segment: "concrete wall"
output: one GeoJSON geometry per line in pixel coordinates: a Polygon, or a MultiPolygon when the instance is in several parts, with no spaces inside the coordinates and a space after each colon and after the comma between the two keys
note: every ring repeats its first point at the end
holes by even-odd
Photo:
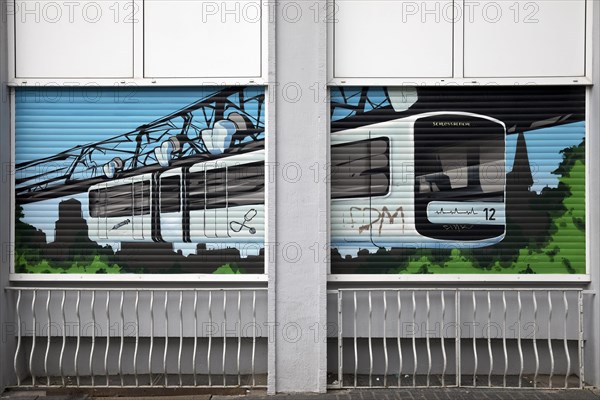
{"type": "Polygon", "coordinates": [[[326,325],[326,266],[323,245],[328,242],[326,210],[327,206],[327,186],[324,180],[314,178],[313,169],[324,164],[326,159],[328,143],[328,109],[326,101],[326,23],[313,19],[313,9],[325,9],[325,1],[307,2],[281,1],[278,5],[276,37],[276,100],[275,104],[278,175],[276,180],[277,210],[276,231],[278,246],[275,280],[270,280],[275,310],[275,321],[281,327],[297,330],[300,336],[298,340],[290,340],[281,334],[276,335],[274,350],[276,376],[269,390],[279,392],[324,391],[326,387],[326,339],[315,341],[311,333],[326,325]],[[317,258],[312,250],[316,247],[320,252],[317,258]]]}

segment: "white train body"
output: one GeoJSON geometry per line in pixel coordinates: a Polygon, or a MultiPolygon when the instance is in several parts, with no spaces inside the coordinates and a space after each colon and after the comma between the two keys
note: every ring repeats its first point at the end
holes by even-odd
{"type": "MultiPolygon", "coordinates": [[[[506,221],[505,213],[506,169],[505,141],[506,129],[502,122],[486,116],[462,112],[431,112],[332,133],[331,138],[331,244],[342,254],[356,254],[358,250],[399,247],[418,248],[456,247],[469,248],[483,247],[497,243],[504,238],[506,221]]],[[[89,237],[101,243],[137,241],[181,243],[204,243],[207,247],[249,249],[242,254],[256,254],[264,242],[264,148],[204,161],[185,163],[161,171],[120,178],[94,185],[88,190],[89,208],[89,237]]]]}
{"type": "Polygon", "coordinates": [[[355,255],[360,248],[372,251],[382,248],[433,248],[446,247],[473,248],[491,245],[503,240],[505,233],[505,127],[502,122],[486,116],[461,112],[431,112],[332,133],[331,218],[331,245],[343,255],[355,255]]]}
{"type": "Polygon", "coordinates": [[[109,181],[91,186],[88,191],[89,207],[89,238],[100,243],[141,241],[145,242],[204,243],[207,248],[236,248],[243,250],[242,255],[257,254],[264,241],[264,149],[171,168],[161,172],[148,173],[109,181]]]}

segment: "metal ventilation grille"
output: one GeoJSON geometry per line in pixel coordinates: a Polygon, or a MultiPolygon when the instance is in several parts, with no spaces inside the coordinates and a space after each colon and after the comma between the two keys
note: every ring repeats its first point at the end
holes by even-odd
{"type": "Polygon", "coordinates": [[[586,274],[585,197],[585,87],[462,88],[362,87],[358,88],[333,88],[331,92],[331,273],[339,274],[586,274]]]}
{"type": "Polygon", "coordinates": [[[15,273],[264,273],[264,89],[253,87],[222,87],[217,88],[55,89],[17,88],[16,93],[16,165],[15,192],[17,204],[15,273]]]}

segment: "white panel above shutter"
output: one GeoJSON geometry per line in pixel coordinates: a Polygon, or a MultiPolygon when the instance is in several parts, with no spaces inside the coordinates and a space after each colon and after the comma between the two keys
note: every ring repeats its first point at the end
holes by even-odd
{"type": "Polygon", "coordinates": [[[530,1],[520,0],[518,1],[490,1],[476,2],[464,21],[464,73],[466,77],[542,77],[585,76],[585,56],[586,0],[552,0],[530,1]]]}
{"type": "Polygon", "coordinates": [[[133,76],[133,26],[132,19],[142,17],[134,13],[134,2],[129,0],[60,2],[45,0],[20,0],[15,3],[15,48],[16,78],[124,78],[133,76]]]}
{"type": "Polygon", "coordinates": [[[333,22],[334,26],[334,76],[338,78],[430,77],[451,77],[453,51],[452,0],[415,2],[409,1],[353,0],[336,0],[334,6],[333,22]],[[444,17],[447,12],[450,18],[444,17]]]}
{"type": "Polygon", "coordinates": [[[217,2],[193,0],[154,0],[145,2],[144,47],[144,76],[153,78],[234,77],[259,77],[261,73],[261,3],[255,0],[229,1],[217,2]]]}

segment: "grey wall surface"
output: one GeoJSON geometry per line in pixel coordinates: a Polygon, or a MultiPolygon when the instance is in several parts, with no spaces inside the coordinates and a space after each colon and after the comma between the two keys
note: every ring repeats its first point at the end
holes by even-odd
{"type": "Polygon", "coordinates": [[[307,2],[283,1],[278,4],[276,38],[276,101],[275,105],[277,146],[277,210],[276,231],[278,246],[275,281],[270,281],[274,295],[275,318],[280,330],[275,343],[276,376],[273,391],[281,392],[324,391],[326,387],[326,337],[315,341],[313,332],[326,325],[326,268],[324,246],[328,241],[326,221],[327,195],[325,181],[314,177],[315,165],[320,172],[326,159],[328,143],[327,134],[328,109],[326,101],[326,24],[320,19],[314,19],[313,9],[325,9],[325,1],[307,2]]]}

